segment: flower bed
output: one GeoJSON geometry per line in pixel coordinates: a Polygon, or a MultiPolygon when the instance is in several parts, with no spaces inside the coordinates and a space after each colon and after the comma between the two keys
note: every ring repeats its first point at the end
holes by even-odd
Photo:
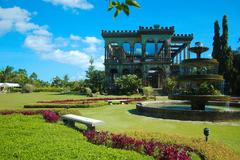
{"type": "Polygon", "coordinates": [[[97,103],[81,103],[83,104],[75,103],[63,103],[59,104],[51,103],[42,103],[32,104],[24,105],[24,108],[89,108],[100,107],[108,104],[105,102],[99,102],[97,103]]]}
{"type": "Polygon", "coordinates": [[[37,110],[33,111],[2,111],[1,110],[0,115],[7,115],[16,114],[31,115],[35,115],[42,114],[43,118],[48,122],[52,122],[50,123],[57,122],[60,118],[60,117],[56,112],[48,110],[37,110]]]}
{"type": "Polygon", "coordinates": [[[181,145],[176,145],[164,144],[157,141],[151,140],[148,141],[144,140],[139,140],[125,135],[119,134],[111,134],[107,132],[86,131],[84,134],[88,141],[94,144],[100,145],[104,145],[109,147],[128,150],[132,150],[142,154],[152,156],[156,159],[163,160],[191,160],[190,153],[194,151],[193,150],[192,148],[181,145]]]}
{"type": "Polygon", "coordinates": [[[146,100],[143,98],[133,98],[119,97],[115,97],[113,98],[93,98],[77,99],[73,99],[59,100],[43,101],[37,101],[37,103],[46,103],[51,104],[49,103],[60,104],[73,104],[75,103],[80,104],[84,104],[95,103],[96,101],[100,101],[115,100],[126,100],[130,102],[141,101],[146,100]]]}

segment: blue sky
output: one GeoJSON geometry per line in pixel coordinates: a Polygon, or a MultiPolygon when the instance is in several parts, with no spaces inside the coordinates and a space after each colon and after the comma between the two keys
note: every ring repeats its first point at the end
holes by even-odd
{"type": "Polygon", "coordinates": [[[213,24],[215,20],[219,20],[220,24],[224,14],[228,15],[229,29],[229,43],[234,50],[240,45],[236,42],[240,36],[240,0],[203,0],[199,1],[189,0],[173,0],[169,1],[157,0],[138,0],[141,6],[140,9],[131,9],[130,17],[120,14],[115,21],[113,18],[113,12],[107,12],[108,0],[70,0],[66,2],[66,0],[0,0],[0,53],[1,57],[0,62],[0,69],[8,65],[12,66],[16,69],[21,68],[26,68],[29,74],[34,71],[38,74],[40,79],[46,80],[50,81],[54,75],[62,76],[67,73],[72,80],[82,78],[84,78],[86,70],[88,66],[88,59],[92,56],[95,60],[95,64],[99,69],[103,69],[102,61],[104,52],[101,34],[101,29],[112,30],[130,30],[137,29],[139,25],[144,26],[150,26],[156,24],[163,26],[175,26],[176,33],[194,33],[194,38],[193,42],[202,41],[206,46],[210,47],[210,51],[204,55],[209,56],[211,52],[213,33],[213,24]]]}

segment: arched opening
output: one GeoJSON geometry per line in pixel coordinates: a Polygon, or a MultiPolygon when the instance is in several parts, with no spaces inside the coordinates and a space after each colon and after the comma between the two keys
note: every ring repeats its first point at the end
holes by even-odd
{"type": "Polygon", "coordinates": [[[142,44],[138,42],[134,44],[134,56],[137,57],[141,57],[142,53],[142,44]]]}
{"type": "Polygon", "coordinates": [[[151,57],[153,57],[155,54],[155,42],[152,40],[148,40],[146,44],[146,56],[151,57]]]}
{"type": "Polygon", "coordinates": [[[122,73],[123,75],[127,75],[131,73],[130,72],[129,69],[123,69],[122,73]]]}
{"type": "Polygon", "coordinates": [[[130,50],[130,44],[128,42],[124,42],[122,46],[123,46],[123,49],[126,55],[129,56],[131,51],[130,50]]]}
{"type": "Polygon", "coordinates": [[[112,81],[113,83],[116,78],[118,73],[117,69],[111,69],[110,72],[110,77],[111,83],[112,81]]]}
{"type": "Polygon", "coordinates": [[[138,76],[138,78],[142,78],[142,73],[141,69],[135,69],[134,72],[134,74],[138,76]]]}
{"type": "Polygon", "coordinates": [[[151,68],[148,72],[148,81],[149,85],[150,85],[154,88],[163,88],[164,82],[166,76],[164,71],[162,70],[164,69],[158,68],[151,68]]]}

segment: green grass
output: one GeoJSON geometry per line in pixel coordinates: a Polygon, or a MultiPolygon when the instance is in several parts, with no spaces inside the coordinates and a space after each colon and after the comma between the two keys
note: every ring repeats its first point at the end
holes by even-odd
{"type": "MultiPolygon", "coordinates": [[[[119,132],[124,133],[133,134],[133,132],[137,132],[141,133],[140,136],[144,137],[144,134],[148,135],[152,138],[157,137],[156,135],[162,135],[157,138],[161,139],[161,137],[168,139],[169,137],[174,139],[176,137],[176,143],[183,143],[193,145],[193,146],[199,144],[201,149],[204,148],[203,128],[207,127],[210,128],[209,144],[211,144],[213,149],[211,150],[209,154],[221,154],[217,150],[219,149],[222,154],[229,151],[227,149],[224,153],[224,148],[228,149],[229,148],[233,151],[240,157],[240,121],[233,121],[217,123],[203,122],[192,122],[169,120],[160,119],[142,116],[134,114],[135,110],[135,105],[132,104],[128,105],[108,105],[103,107],[93,108],[84,108],[78,109],[83,116],[90,117],[97,119],[103,120],[105,124],[96,128],[99,130],[106,130],[112,132],[119,132]],[[194,144],[190,143],[194,140],[194,144]]],[[[21,109],[24,104],[34,103],[40,100],[72,99],[77,99],[82,97],[75,95],[59,95],[52,93],[37,93],[25,94],[16,93],[10,94],[0,95],[0,109],[21,109]]],[[[163,100],[167,100],[167,97],[158,97],[158,99],[163,100]]]]}
{"type": "Polygon", "coordinates": [[[1,130],[0,135],[0,159],[2,160],[17,159],[30,160],[49,159],[77,159],[92,160],[98,159],[102,160],[117,159],[121,160],[132,159],[138,160],[141,159],[153,159],[150,157],[144,156],[137,153],[136,152],[107,148],[103,146],[99,146],[88,143],[81,133],[60,124],[52,124],[44,122],[42,116],[32,116],[14,115],[9,116],[0,116],[0,120],[1,122],[0,126],[1,130]]]}

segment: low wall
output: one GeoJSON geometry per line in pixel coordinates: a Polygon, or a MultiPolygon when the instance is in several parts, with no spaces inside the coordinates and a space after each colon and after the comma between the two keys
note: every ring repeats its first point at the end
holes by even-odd
{"type": "Polygon", "coordinates": [[[158,118],[171,119],[182,120],[201,121],[214,121],[233,120],[239,120],[240,118],[240,111],[207,111],[209,112],[198,110],[170,110],[162,108],[149,107],[140,103],[139,102],[136,106],[136,108],[139,114],[152,117],[158,118]]]}

